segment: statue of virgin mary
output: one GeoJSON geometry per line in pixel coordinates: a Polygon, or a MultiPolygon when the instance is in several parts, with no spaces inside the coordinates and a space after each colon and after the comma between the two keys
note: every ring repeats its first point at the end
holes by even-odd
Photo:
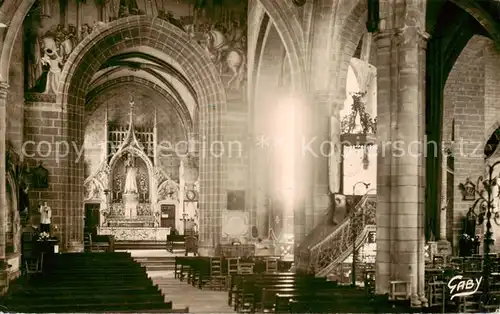
{"type": "Polygon", "coordinates": [[[137,182],[137,169],[135,165],[134,157],[129,153],[126,160],[125,164],[126,176],[124,188],[124,193],[127,194],[136,194],[138,193],[137,182]]]}

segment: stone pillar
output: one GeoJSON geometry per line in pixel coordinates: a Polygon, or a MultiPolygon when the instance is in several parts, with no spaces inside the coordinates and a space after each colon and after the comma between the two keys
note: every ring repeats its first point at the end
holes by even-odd
{"type": "Polygon", "coordinates": [[[390,281],[402,280],[410,282],[412,302],[413,306],[420,306],[424,300],[424,246],[425,242],[423,222],[425,193],[424,168],[425,94],[425,53],[427,34],[420,31],[413,21],[407,20],[403,27],[383,30],[375,35],[378,48],[378,104],[377,143],[378,147],[377,186],[377,247],[376,270],[376,293],[383,294],[390,292],[390,281]]]}
{"type": "Polygon", "coordinates": [[[0,161],[0,295],[3,295],[7,292],[9,284],[8,277],[7,265],[5,260],[6,256],[6,219],[7,215],[6,210],[7,210],[6,195],[6,170],[5,166],[6,148],[6,144],[5,140],[6,136],[6,107],[8,88],[8,84],[4,82],[0,82],[0,155],[2,158],[0,161]]]}
{"type": "MultiPolygon", "coordinates": [[[[68,113],[55,103],[55,95],[47,94],[27,94],[25,104],[25,123],[24,142],[22,148],[22,154],[32,167],[40,164],[48,170],[49,179],[48,188],[30,188],[30,201],[32,217],[39,217],[37,210],[37,204],[46,201],[52,210],[51,226],[53,234],[60,240],[62,251],[83,251],[83,189],[83,176],[74,175],[78,169],[83,169],[83,146],[70,133],[68,123],[68,113]]],[[[39,224],[39,219],[33,219],[32,223],[39,224]]]]}
{"type": "MultiPolygon", "coordinates": [[[[312,230],[306,228],[306,215],[308,209],[313,209],[316,207],[311,207],[314,201],[314,163],[317,158],[313,156],[305,148],[307,142],[313,135],[313,130],[314,116],[313,109],[310,105],[310,100],[304,95],[295,92],[294,99],[296,99],[295,130],[294,138],[295,152],[294,168],[295,174],[294,201],[293,220],[289,218],[288,223],[293,224],[293,231],[294,251],[303,240],[306,234],[312,230]]],[[[299,258],[293,251],[294,259],[299,258]]]]}
{"type": "Polygon", "coordinates": [[[330,117],[332,104],[330,91],[317,91],[314,96],[312,107],[314,113],[313,120],[311,124],[311,134],[304,138],[304,143],[309,143],[313,140],[312,151],[306,151],[313,168],[314,208],[314,212],[306,212],[306,232],[308,233],[323,220],[325,212],[329,204],[329,185],[332,179],[329,175],[334,175],[333,181],[337,184],[338,165],[331,165],[329,160],[330,150],[330,117]]]}
{"type": "MultiPolygon", "coordinates": [[[[272,145],[273,139],[267,131],[267,125],[266,120],[271,118],[262,112],[262,106],[255,106],[254,111],[255,116],[253,120],[253,128],[254,130],[250,148],[252,155],[249,176],[252,194],[251,199],[252,204],[251,207],[253,219],[252,224],[256,225],[260,238],[267,238],[269,235],[269,215],[270,179],[271,169],[270,165],[271,159],[271,148],[266,145],[272,145]],[[269,138],[269,142],[265,141],[269,138]]],[[[268,112],[268,115],[272,114],[268,112]]]]}

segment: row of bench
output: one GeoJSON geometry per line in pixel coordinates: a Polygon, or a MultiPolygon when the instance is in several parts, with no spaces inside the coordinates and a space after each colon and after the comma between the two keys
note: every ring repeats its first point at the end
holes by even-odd
{"type": "MultiPolygon", "coordinates": [[[[240,313],[304,313],[349,312],[380,313],[414,312],[409,306],[409,302],[402,302],[398,303],[390,302],[388,296],[377,296],[369,292],[369,290],[355,287],[339,285],[337,282],[329,281],[325,278],[318,278],[308,274],[299,274],[287,272],[276,272],[274,273],[231,274],[228,287],[228,304],[240,313]]],[[[211,271],[211,262],[214,258],[206,257],[176,257],[175,276],[181,280],[185,280],[194,286],[203,289],[207,283],[213,281],[214,275],[211,271]]]]}
{"type": "MultiPolygon", "coordinates": [[[[147,275],[145,270],[140,264],[136,263],[128,253],[69,253],[54,256],[51,267],[47,269],[40,275],[28,277],[22,277],[15,281],[9,290],[8,294],[1,299],[1,305],[10,312],[32,313],[121,312],[175,312],[171,302],[165,302],[165,298],[147,275]]],[[[187,309],[180,309],[179,312],[187,312],[187,309]]]]}
{"type": "Polygon", "coordinates": [[[338,312],[368,312],[372,313],[387,312],[389,308],[389,301],[387,296],[367,295],[364,290],[356,287],[338,285],[336,282],[328,281],[324,278],[319,278],[308,275],[299,275],[292,273],[277,273],[273,274],[233,275],[228,293],[228,304],[233,306],[235,311],[241,313],[248,312],[253,313],[257,312],[262,313],[272,312],[277,313],[315,313],[338,312]]]}

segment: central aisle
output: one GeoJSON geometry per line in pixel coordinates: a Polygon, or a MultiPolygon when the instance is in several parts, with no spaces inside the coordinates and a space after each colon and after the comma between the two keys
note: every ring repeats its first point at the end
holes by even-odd
{"type": "Polygon", "coordinates": [[[158,285],[165,297],[165,301],[172,301],[176,306],[176,308],[183,308],[188,307],[190,313],[236,313],[231,307],[227,305],[228,301],[228,296],[227,291],[214,291],[207,289],[201,290],[179,280],[169,276],[170,277],[152,277],[153,283],[158,285]]]}

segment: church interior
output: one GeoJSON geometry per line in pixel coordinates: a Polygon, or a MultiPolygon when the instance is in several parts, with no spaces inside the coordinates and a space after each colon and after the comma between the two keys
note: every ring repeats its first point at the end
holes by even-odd
{"type": "Polygon", "coordinates": [[[32,313],[119,312],[240,313],[319,313],[332,312],[395,313],[500,312],[500,2],[496,0],[404,0],[0,0],[0,157],[0,259],[0,311],[32,313]]]}

